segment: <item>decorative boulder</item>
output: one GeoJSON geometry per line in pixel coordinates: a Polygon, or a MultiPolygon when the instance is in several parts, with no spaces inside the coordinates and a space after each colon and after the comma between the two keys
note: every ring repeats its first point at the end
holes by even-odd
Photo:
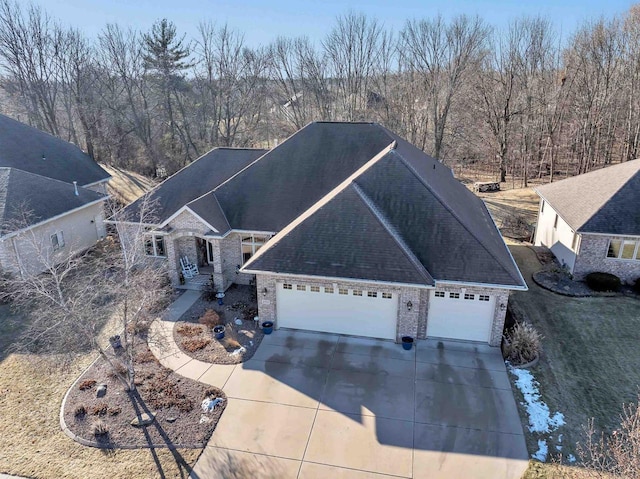
{"type": "Polygon", "coordinates": [[[96,390],[96,397],[101,398],[105,396],[107,391],[107,385],[105,384],[99,384],[96,390]]]}
{"type": "Polygon", "coordinates": [[[137,416],[131,421],[131,425],[137,427],[146,426],[151,424],[155,419],[155,417],[156,413],[146,414],[148,413],[144,413],[139,416],[138,418],[137,416]]]}

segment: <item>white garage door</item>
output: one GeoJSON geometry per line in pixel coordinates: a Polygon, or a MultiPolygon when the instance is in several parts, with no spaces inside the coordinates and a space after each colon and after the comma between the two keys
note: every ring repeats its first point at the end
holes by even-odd
{"type": "Polygon", "coordinates": [[[489,342],[493,319],[495,302],[495,297],[487,295],[453,293],[435,290],[431,291],[427,322],[427,337],[436,337],[485,342],[489,342]]]}
{"type": "Polygon", "coordinates": [[[382,290],[364,290],[341,288],[327,288],[320,286],[299,285],[295,283],[278,283],[276,297],[277,309],[277,322],[279,327],[380,338],[395,339],[398,302],[397,294],[382,290]]]}

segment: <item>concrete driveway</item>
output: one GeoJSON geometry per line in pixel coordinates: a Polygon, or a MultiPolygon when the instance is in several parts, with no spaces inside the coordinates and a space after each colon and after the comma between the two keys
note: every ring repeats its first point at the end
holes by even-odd
{"type": "Polygon", "coordinates": [[[234,368],[224,386],[229,403],[208,445],[195,466],[192,477],[209,478],[328,478],[349,479],[398,477],[409,478],[474,478],[519,479],[527,466],[527,453],[520,421],[503,361],[497,349],[464,343],[429,341],[419,341],[414,349],[408,352],[392,342],[325,334],[281,330],[265,337],[253,359],[234,368]]]}

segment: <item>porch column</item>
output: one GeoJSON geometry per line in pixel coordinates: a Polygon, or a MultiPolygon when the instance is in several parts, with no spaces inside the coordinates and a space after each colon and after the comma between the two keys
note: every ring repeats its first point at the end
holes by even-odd
{"type": "Polygon", "coordinates": [[[180,285],[179,278],[178,263],[178,259],[177,252],[175,246],[175,239],[170,234],[165,237],[165,246],[167,257],[167,267],[168,273],[171,283],[174,288],[180,285]]]}

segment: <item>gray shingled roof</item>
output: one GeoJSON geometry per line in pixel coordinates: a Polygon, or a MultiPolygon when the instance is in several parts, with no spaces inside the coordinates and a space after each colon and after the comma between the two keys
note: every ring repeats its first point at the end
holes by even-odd
{"type": "Polygon", "coordinates": [[[89,185],[110,178],[110,175],[78,147],[70,143],[37,129],[12,119],[4,115],[0,115],[0,167],[8,167],[15,168],[68,183],[75,181],[80,185],[89,185]]]}
{"type": "Polygon", "coordinates": [[[249,269],[317,276],[332,277],[427,285],[434,285],[433,280],[420,264],[416,265],[352,185],[343,191],[287,234],[283,236],[277,244],[267,250],[249,265],[249,269]]]}
{"type": "Polygon", "coordinates": [[[390,144],[392,140],[386,132],[377,125],[369,123],[332,123],[319,122],[309,124],[270,152],[249,168],[216,190],[215,194],[232,228],[257,231],[279,231],[305,211],[350,175],[390,144]]]}
{"type": "MultiPolygon", "coordinates": [[[[256,149],[215,148],[170,177],[150,191],[145,197],[139,199],[127,207],[127,213],[134,217],[139,207],[146,198],[154,204],[154,221],[159,224],[163,222],[181,208],[209,192],[237,173],[264,154],[268,150],[256,149]]],[[[221,224],[211,225],[222,231],[227,231],[226,220],[221,224]]],[[[195,205],[194,209],[202,213],[202,204],[195,205]]],[[[213,208],[217,207],[216,202],[212,202],[213,208]]],[[[218,215],[222,219],[225,215],[218,215]]]]}
{"type": "Polygon", "coordinates": [[[539,187],[535,190],[575,231],[589,233],[640,235],[640,158],[539,187]]]}
{"type": "Polygon", "coordinates": [[[76,197],[74,190],[74,185],[63,182],[13,168],[0,167],[0,236],[4,235],[25,227],[30,226],[101,199],[104,200],[108,197],[98,193],[78,186],[78,193],[76,197]]]}

